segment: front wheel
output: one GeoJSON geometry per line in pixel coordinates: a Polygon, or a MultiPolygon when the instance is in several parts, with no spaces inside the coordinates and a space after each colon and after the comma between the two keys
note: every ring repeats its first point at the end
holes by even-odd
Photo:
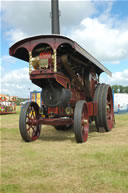
{"type": "Polygon", "coordinates": [[[89,128],[89,124],[88,109],[85,101],[81,100],[82,101],[79,101],[76,103],[74,115],[74,130],[75,136],[77,143],[82,143],[87,141],[89,128]]]}
{"type": "Polygon", "coordinates": [[[39,105],[38,107],[37,103],[33,102],[28,102],[24,104],[21,110],[19,122],[19,125],[20,133],[22,137],[25,142],[29,142],[34,141],[39,138],[40,135],[41,125],[39,125],[37,121],[39,120],[39,105]]]}

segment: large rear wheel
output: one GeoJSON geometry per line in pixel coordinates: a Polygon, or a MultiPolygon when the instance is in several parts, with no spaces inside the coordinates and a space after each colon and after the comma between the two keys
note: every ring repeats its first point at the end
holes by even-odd
{"type": "Polygon", "coordinates": [[[38,125],[37,121],[39,118],[39,105],[38,107],[37,103],[33,102],[28,102],[24,104],[21,110],[19,122],[19,125],[20,133],[22,137],[25,142],[29,142],[34,141],[39,138],[40,134],[41,127],[42,126],[38,125]]]}
{"type": "Polygon", "coordinates": [[[99,116],[100,111],[99,106],[99,97],[101,90],[101,85],[98,85],[95,91],[94,96],[94,101],[98,102],[97,103],[98,110],[97,115],[93,118],[95,118],[95,123],[98,133],[99,131],[99,118],[100,114],[99,116]]]}
{"type": "Polygon", "coordinates": [[[82,101],[79,101],[76,103],[74,115],[74,129],[75,137],[77,142],[80,143],[86,142],[88,137],[89,125],[88,110],[87,106],[85,101],[81,100],[82,101]]]}
{"type": "Polygon", "coordinates": [[[107,131],[107,132],[111,130],[114,125],[114,121],[113,104],[113,100],[112,91],[110,86],[106,84],[101,84],[103,85],[98,85],[95,91],[94,97],[94,101],[96,101],[98,106],[98,111],[96,116],[95,117],[95,121],[96,127],[99,132],[107,131]]]}
{"type": "Polygon", "coordinates": [[[105,85],[103,93],[103,97],[102,99],[103,107],[102,105],[103,111],[102,110],[103,114],[103,124],[106,132],[112,131],[110,130],[113,128],[114,124],[114,116],[113,105],[113,101],[112,90],[110,86],[109,85],[105,85]]]}

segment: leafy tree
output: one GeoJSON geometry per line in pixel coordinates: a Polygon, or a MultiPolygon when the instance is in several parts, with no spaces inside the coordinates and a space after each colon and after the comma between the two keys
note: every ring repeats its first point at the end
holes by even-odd
{"type": "Polygon", "coordinates": [[[112,88],[114,91],[114,93],[128,93],[128,86],[117,85],[113,85],[112,88]]]}

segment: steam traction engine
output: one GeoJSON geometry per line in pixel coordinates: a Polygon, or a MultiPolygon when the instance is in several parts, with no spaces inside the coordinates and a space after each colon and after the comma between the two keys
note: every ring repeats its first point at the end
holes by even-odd
{"type": "Polygon", "coordinates": [[[95,120],[97,131],[102,126],[107,132],[112,129],[114,116],[113,113],[113,100],[111,86],[104,84],[99,84],[99,76],[102,72],[106,72],[109,76],[112,73],[108,70],[92,56],[75,42],[68,38],[58,35],[48,35],[44,36],[37,36],[22,40],[13,45],[10,49],[10,55],[29,62],[29,72],[31,81],[38,86],[42,88],[42,99],[43,103],[41,108],[34,102],[26,103],[21,111],[20,118],[20,130],[22,138],[27,142],[34,141],[40,136],[41,124],[48,125],[52,125],[56,127],[56,129],[67,129],[73,125],[76,139],[78,143],[84,142],[88,139],[89,123],[95,120]]]}
{"type": "Polygon", "coordinates": [[[26,103],[21,110],[19,125],[21,135],[24,141],[28,142],[36,140],[40,136],[41,125],[53,125],[58,130],[66,130],[73,126],[76,140],[79,143],[85,142],[88,138],[89,124],[95,120],[97,130],[99,131],[101,127],[107,132],[112,129],[114,120],[112,91],[110,86],[105,84],[99,84],[99,77],[102,72],[105,72],[111,76],[111,72],[104,67],[104,66],[85,50],[77,44],[77,43],[66,37],[54,34],[59,34],[59,21],[58,0],[52,0],[52,35],[45,35],[28,38],[20,41],[13,45],[10,49],[10,55],[23,60],[29,62],[29,73],[31,81],[42,89],[42,107],[39,108],[38,104],[34,102],[26,103]]]}

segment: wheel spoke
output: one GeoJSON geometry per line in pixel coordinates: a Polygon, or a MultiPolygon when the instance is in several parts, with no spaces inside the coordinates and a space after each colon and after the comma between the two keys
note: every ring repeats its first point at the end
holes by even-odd
{"type": "Polygon", "coordinates": [[[33,125],[32,128],[32,129],[35,134],[36,132],[36,131],[33,125]]]}
{"type": "Polygon", "coordinates": [[[83,141],[86,141],[88,137],[88,127],[84,127],[82,132],[83,136],[83,141]]]}
{"type": "Polygon", "coordinates": [[[34,112],[32,107],[32,111],[30,112],[32,112],[32,116],[34,116],[34,112]]]}
{"type": "Polygon", "coordinates": [[[30,131],[31,128],[31,124],[27,129],[27,131],[30,131]]]}

